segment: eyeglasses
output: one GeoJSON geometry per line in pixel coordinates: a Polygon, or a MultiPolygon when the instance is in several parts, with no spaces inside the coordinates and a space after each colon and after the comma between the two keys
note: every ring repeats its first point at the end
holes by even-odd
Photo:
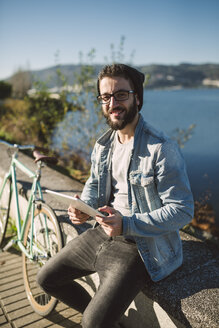
{"type": "Polygon", "coordinates": [[[135,92],[132,90],[119,90],[114,93],[110,94],[105,94],[97,96],[97,99],[100,104],[106,104],[110,103],[111,97],[115,97],[114,98],[117,102],[121,102],[129,99],[129,94],[133,94],[135,92]]]}

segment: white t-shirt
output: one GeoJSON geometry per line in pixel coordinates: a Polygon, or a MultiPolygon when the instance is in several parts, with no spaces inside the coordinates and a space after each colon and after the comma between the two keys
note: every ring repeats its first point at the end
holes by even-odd
{"type": "Polygon", "coordinates": [[[131,152],[133,146],[134,136],[128,143],[120,144],[117,132],[116,134],[113,153],[112,158],[112,196],[111,206],[120,212],[125,216],[131,216],[131,211],[129,207],[128,200],[128,190],[127,175],[131,152]]]}

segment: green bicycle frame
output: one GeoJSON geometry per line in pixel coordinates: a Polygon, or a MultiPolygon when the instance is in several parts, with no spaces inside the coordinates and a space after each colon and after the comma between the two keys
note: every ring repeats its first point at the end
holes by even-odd
{"type": "MultiPolygon", "coordinates": [[[[40,180],[41,168],[41,163],[38,164],[38,170],[34,173],[17,159],[17,152],[12,157],[12,159],[10,167],[9,172],[5,175],[0,194],[0,197],[2,197],[2,194],[8,180],[12,181],[10,190],[11,196],[10,194],[11,199],[12,192],[14,193],[15,201],[16,219],[15,217],[16,222],[17,232],[17,239],[15,241],[21,250],[29,259],[33,259],[33,252],[34,218],[35,208],[36,202],[40,201],[43,202],[43,197],[40,183],[39,178],[40,180]],[[19,198],[18,194],[16,172],[16,168],[18,168],[33,181],[31,190],[30,195],[28,200],[27,209],[24,220],[22,225],[21,219],[19,203],[19,198]],[[24,233],[26,226],[30,214],[31,212],[31,225],[30,248],[30,252],[27,251],[23,243],[24,233]],[[37,193],[40,196],[37,199],[37,193]]],[[[46,235],[47,245],[50,250],[48,231],[46,216],[44,214],[44,220],[46,235]]],[[[43,254],[43,252],[39,249],[37,250],[43,254]]]]}

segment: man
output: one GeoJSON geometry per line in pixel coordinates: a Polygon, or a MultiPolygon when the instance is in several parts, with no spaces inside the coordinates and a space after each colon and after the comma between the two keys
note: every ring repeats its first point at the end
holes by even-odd
{"type": "MultiPolygon", "coordinates": [[[[38,282],[47,293],[52,295],[72,307],[83,312],[82,327],[87,328],[112,328],[138,293],[145,283],[146,279],[150,279],[155,282],[164,278],[170,274],[182,264],[182,248],[178,230],[192,219],[193,211],[193,200],[185,168],[184,161],[178,148],[175,143],[161,133],[156,131],[144,121],[140,113],[143,102],[143,89],[144,75],[135,69],[124,64],[116,64],[103,68],[99,75],[97,85],[99,95],[98,99],[102,107],[103,113],[111,129],[96,142],[92,155],[92,163],[90,177],[86,183],[81,196],[84,201],[108,215],[104,217],[96,217],[96,226],[88,230],[70,242],[54,257],[43,267],[38,277],[38,282]],[[73,280],[97,271],[100,279],[100,285],[93,298],[73,280]]],[[[68,212],[70,220],[75,224],[81,224],[90,219],[87,215],[70,206],[68,212]]]]}

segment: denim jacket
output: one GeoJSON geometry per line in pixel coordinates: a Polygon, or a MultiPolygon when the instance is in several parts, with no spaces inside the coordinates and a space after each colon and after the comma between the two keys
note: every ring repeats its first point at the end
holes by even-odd
{"type": "MultiPolygon", "coordinates": [[[[128,189],[128,199],[132,214],[130,217],[123,216],[123,235],[132,237],[135,241],[140,255],[152,280],[158,281],[166,277],[181,265],[183,260],[181,239],[178,230],[192,220],[194,203],[186,171],[184,159],[176,143],[147,124],[140,115],[138,123],[135,130],[134,143],[129,162],[129,168],[127,173],[128,189]]],[[[95,208],[109,204],[111,193],[111,162],[115,132],[110,129],[96,142],[91,158],[92,163],[90,176],[84,187],[81,198],[87,203],[95,208]]]]}

